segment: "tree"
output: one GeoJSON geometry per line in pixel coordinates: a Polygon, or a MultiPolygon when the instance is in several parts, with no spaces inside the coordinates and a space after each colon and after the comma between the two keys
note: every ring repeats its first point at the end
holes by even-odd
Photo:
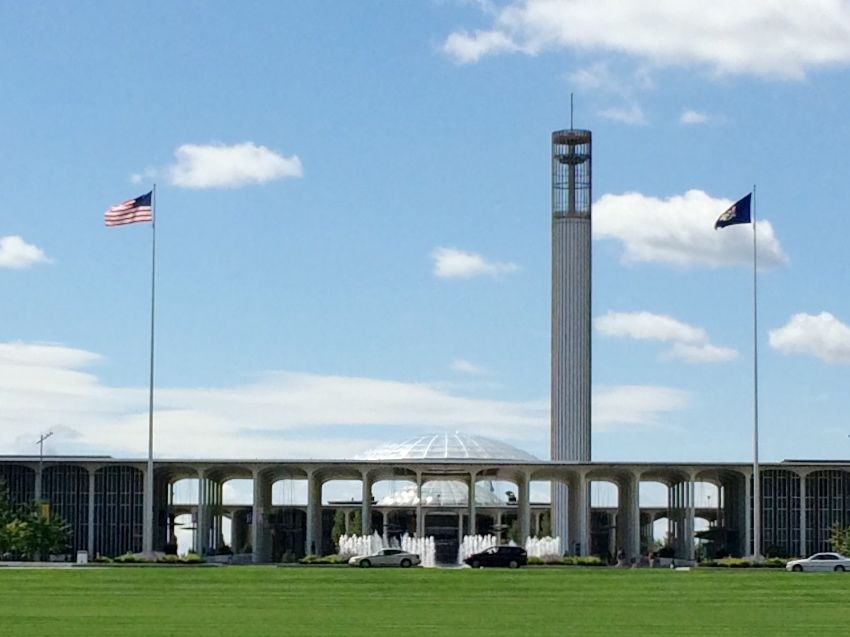
{"type": "Polygon", "coordinates": [[[361,535],[363,526],[362,523],[362,514],[359,509],[355,509],[353,513],[351,522],[350,527],[350,535],[361,535]]]}
{"type": "Polygon", "coordinates": [[[9,526],[14,520],[14,509],[10,501],[5,483],[0,479],[0,554],[8,553],[12,552],[14,528],[9,526]]]}
{"type": "Polygon", "coordinates": [[[12,505],[5,485],[0,481],[0,553],[8,553],[27,559],[44,559],[50,554],[63,552],[67,549],[68,525],[57,516],[46,516],[42,514],[41,507],[35,504],[16,506],[12,505]]]}
{"type": "Polygon", "coordinates": [[[551,521],[551,517],[549,512],[547,511],[540,516],[539,529],[538,537],[552,537],[551,521]]]}
{"type": "Polygon", "coordinates": [[[850,527],[843,527],[837,522],[831,526],[830,540],[829,541],[834,551],[835,551],[843,555],[850,555],[850,527]]]}
{"type": "Polygon", "coordinates": [[[336,509],[334,516],[334,523],[331,532],[331,538],[334,545],[338,548],[339,544],[339,539],[345,532],[345,512],[340,509],[336,509]]]}
{"type": "Polygon", "coordinates": [[[521,543],[519,519],[514,519],[510,524],[507,530],[506,536],[508,540],[517,544],[521,543]]]}

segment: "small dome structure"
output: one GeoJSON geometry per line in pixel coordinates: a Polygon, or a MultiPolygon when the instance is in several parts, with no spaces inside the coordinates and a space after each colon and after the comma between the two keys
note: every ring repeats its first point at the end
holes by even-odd
{"type": "MultiPolygon", "coordinates": [[[[474,459],[516,462],[539,462],[535,456],[506,443],[484,437],[455,432],[451,433],[430,433],[395,443],[387,443],[356,456],[359,460],[465,460],[474,459]]],[[[443,480],[431,480],[423,484],[421,490],[423,505],[452,507],[466,506],[468,502],[468,487],[463,481],[447,479],[443,480]]],[[[418,502],[416,485],[410,484],[380,499],[378,505],[383,506],[416,506],[418,502]]],[[[494,482],[489,480],[478,480],[475,487],[475,501],[477,505],[502,505],[507,500],[496,491],[494,482]]]]}
{"type": "Polygon", "coordinates": [[[361,454],[356,455],[354,459],[367,460],[463,460],[476,459],[521,462],[529,461],[533,462],[540,461],[535,456],[506,443],[484,437],[455,432],[456,433],[432,433],[419,436],[395,443],[387,443],[361,454]]]}
{"type": "MultiPolygon", "coordinates": [[[[466,484],[460,481],[452,480],[432,480],[422,484],[422,505],[427,506],[438,506],[451,507],[466,506],[468,502],[468,488],[466,484]]],[[[410,507],[418,505],[417,490],[416,485],[410,484],[378,500],[378,506],[410,507]]],[[[496,506],[505,505],[506,499],[497,494],[493,481],[476,481],[475,494],[476,505],[483,506],[496,506]]]]}

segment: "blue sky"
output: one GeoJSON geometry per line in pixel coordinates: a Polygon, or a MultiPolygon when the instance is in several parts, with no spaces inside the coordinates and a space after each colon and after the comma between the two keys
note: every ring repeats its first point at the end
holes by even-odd
{"type": "Polygon", "coordinates": [[[846,149],[850,140],[850,5],[839,1],[741,3],[573,1],[473,2],[436,1],[415,3],[167,3],[31,2],[0,6],[2,190],[0,205],[0,453],[33,453],[39,432],[53,430],[49,452],[142,456],[146,451],[151,226],[103,227],[102,211],[157,184],[156,454],[166,456],[261,457],[347,457],[387,440],[452,429],[506,440],[544,458],[548,453],[550,254],[550,132],[569,125],[569,94],[575,92],[575,124],[594,133],[593,352],[594,460],[750,460],[752,451],[752,281],[749,225],[713,231],[713,220],[756,183],[761,254],[759,326],[762,459],[849,457],[850,323],[846,149]]]}

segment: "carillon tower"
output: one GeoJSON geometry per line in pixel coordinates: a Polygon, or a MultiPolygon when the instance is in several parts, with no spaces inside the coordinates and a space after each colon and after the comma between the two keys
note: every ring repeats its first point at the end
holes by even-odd
{"type": "MultiPolygon", "coordinates": [[[[552,283],[551,376],[551,460],[589,462],[591,456],[591,131],[571,129],[552,132],[552,283]]],[[[559,483],[553,487],[553,534],[564,540],[567,536],[567,489],[559,483]]]]}

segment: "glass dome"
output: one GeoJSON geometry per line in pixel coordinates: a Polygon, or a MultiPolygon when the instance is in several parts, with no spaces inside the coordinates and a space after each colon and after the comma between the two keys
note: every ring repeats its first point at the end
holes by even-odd
{"type": "Polygon", "coordinates": [[[522,450],[505,443],[488,438],[455,432],[456,433],[434,433],[419,436],[395,443],[387,443],[358,455],[354,459],[367,460],[463,460],[474,459],[516,461],[539,461],[536,457],[522,450]]]}

